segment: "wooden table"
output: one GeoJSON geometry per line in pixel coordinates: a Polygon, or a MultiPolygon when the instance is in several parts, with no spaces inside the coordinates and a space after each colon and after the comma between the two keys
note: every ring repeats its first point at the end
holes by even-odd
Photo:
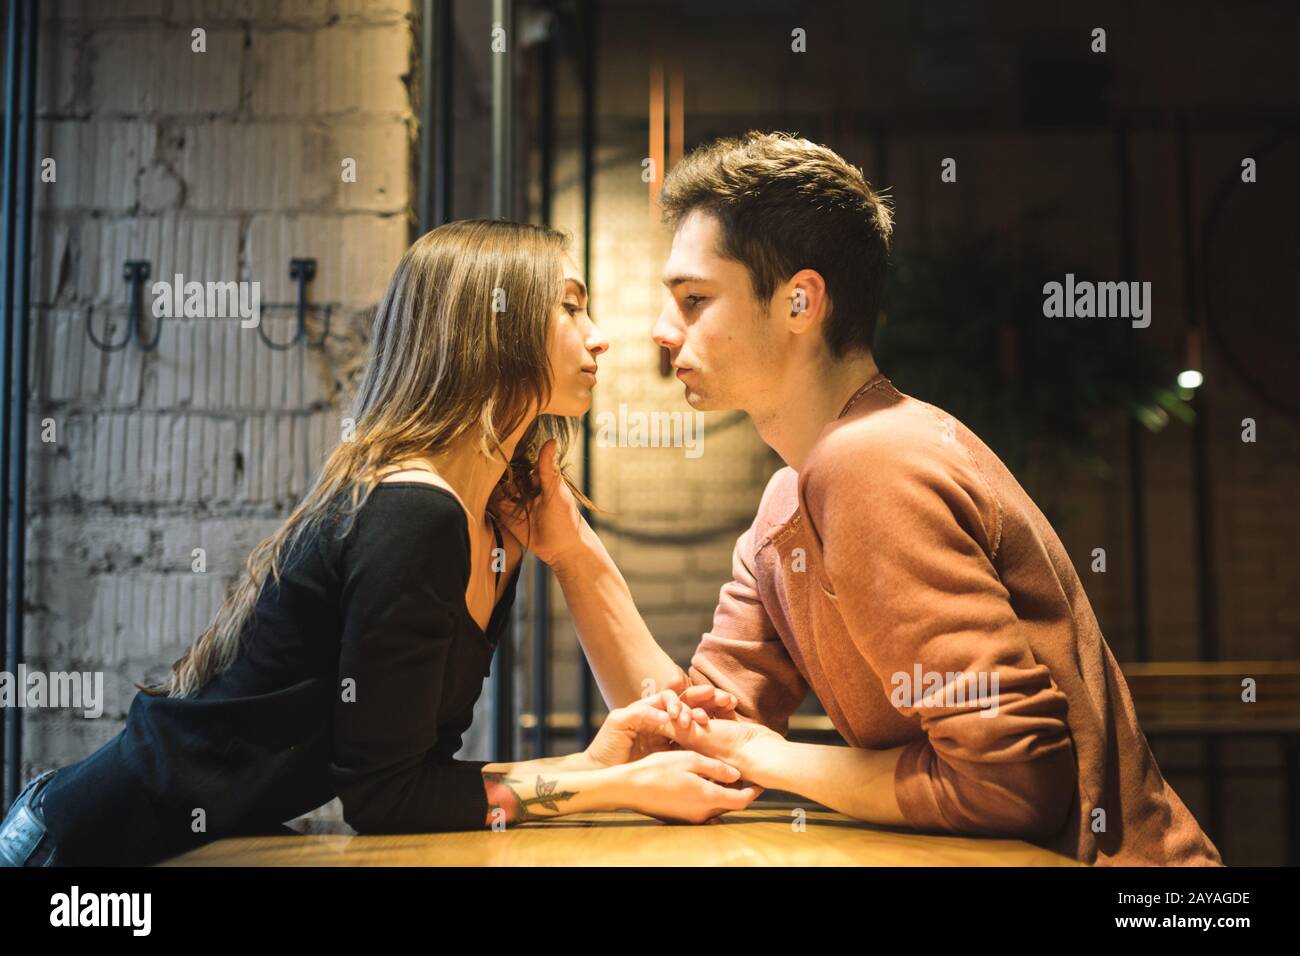
{"type": "Polygon", "coordinates": [[[807,809],[805,829],[794,829],[794,804],[758,801],[744,811],[732,812],[701,826],[671,825],[628,811],[576,814],[549,821],[520,824],[501,831],[463,832],[396,836],[323,834],[226,838],[162,863],[166,866],[904,866],[1079,866],[1078,861],[1021,841],[929,835],[866,824],[826,809],[807,809]]]}

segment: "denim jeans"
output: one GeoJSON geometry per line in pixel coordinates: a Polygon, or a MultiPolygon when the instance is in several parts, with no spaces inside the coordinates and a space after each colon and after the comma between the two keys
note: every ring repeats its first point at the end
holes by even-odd
{"type": "Polygon", "coordinates": [[[0,866],[59,866],[56,846],[44,823],[39,810],[41,790],[57,771],[49,770],[32,779],[17,797],[0,824],[0,866]]]}

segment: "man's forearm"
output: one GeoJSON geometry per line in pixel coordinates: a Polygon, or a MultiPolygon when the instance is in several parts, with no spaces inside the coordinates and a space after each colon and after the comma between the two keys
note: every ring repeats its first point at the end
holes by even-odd
{"type": "Polygon", "coordinates": [[[738,766],[744,778],[765,788],[793,792],[859,820],[890,826],[908,826],[896,799],[894,774],[902,747],[885,750],[874,750],[831,745],[796,743],[785,740],[763,741],[751,759],[738,766]]]}
{"type": "Polygon", "coordinates": [[[639,699],[647,687],[654,692],[666,689],[685,689],[686,675],[659,646],[649,631],[636,608],[627,584],[595,532],[584,521],[582,543],[555,561],[551,568],[562,588],[580,640],[602,694],[609,708],[625,706],[639,699]]]}

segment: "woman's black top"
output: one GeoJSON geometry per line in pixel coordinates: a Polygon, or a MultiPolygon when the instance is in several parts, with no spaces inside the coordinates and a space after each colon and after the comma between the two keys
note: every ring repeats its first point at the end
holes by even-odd
{"type": "Polygon", "coordinates": [[[45,786],[41,808],[63,861],[88,864],[150,862],[225,835],[285,831],[277,825],[340,796],[346,821],[360,833],[422,832],[483,827],[488,808],[480,771],[485,762],[453,760],[470,721],[518,583],[516,567],[485,631],[477,625],[464,600],[470,574],[470,542],[465,511],[451,492],[427,483],[393,482],[376,485],[343,537],[334,511],[306,533],[283,566],[279,587],[267,580],[235,661],[190,698],[169,698],[137,693],[122,732],[86,759],[63,769],[45,786]]]}

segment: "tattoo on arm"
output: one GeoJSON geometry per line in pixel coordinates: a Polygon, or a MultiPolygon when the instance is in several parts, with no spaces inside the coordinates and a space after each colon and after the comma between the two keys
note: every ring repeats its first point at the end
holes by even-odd
{"type": "Polygon", "coordinates": [[[501,773],[484,772],[483,777],[489,808],[485,825],[491,827],[493,820],[493,812],[498,809],[504,810],[506,823],[547,819],[562,812],[558,801],[568,800],[579,795],[576,791],[562,790],[557,792],[558,778],[548,781],[538,774],[534,788],[535,796],[524,798],[516,788],[524,782],[501,773]],[[551,811],[549,814],[535,812],[534,806],[551,811]]]}

